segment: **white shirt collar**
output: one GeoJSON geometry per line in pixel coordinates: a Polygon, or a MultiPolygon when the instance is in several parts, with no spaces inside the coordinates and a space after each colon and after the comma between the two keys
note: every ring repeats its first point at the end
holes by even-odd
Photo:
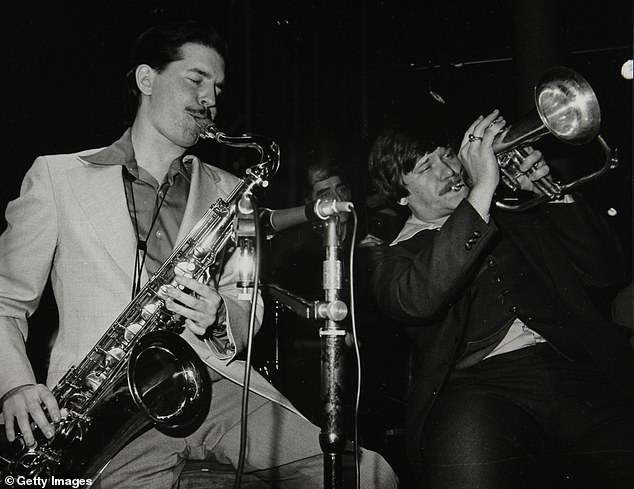
{"type": "Polygon", "coordinates": [[[401,242],[409,239],[421,231],[426,230],[439,230],[449,217],[448,215],[435,220],[429,221],[424,221],[416,217],[412,214],[405,223],[402,229],[398,235],[390,244],[391,247],[401,242]]]}

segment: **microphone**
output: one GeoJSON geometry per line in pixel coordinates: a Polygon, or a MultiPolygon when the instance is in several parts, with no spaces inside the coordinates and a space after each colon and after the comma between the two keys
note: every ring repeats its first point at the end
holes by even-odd
{"type": "Polygon", "coordinates": [[[345,212],[351,212],[354,206],[352,202],[332,200],[324,200],[318,199],[303,206],[277,210],[265,209],[260,215],[262,223],[267,235],[271,235],[291,227],[311,221],[316,220],[326,220],[330,217],[345,212]]]}

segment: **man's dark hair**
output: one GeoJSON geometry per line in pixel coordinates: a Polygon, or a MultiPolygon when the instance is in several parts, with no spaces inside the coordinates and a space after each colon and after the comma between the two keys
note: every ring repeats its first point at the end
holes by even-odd
{"type": "Polygon", "coordinates": [[[402,180],[402,176],[412,171],[420,158],[440,146],[435,139],[422,136],[410,129],[400,128],[392,128],[383,132],[374,142],[369,158],[369,169],[372,182],[378,191],[394,203],[408,195],[402,180]]]}
{"type": "Polygon", "coordinates": [[[311,164],[307,169],[305,175],[304,191],[305,196],[309,196],[312,192],[314,185],[319,182],[335,176],[338,176],[345,185],[349,186],[349,179],[344,169],[339,165],[330,161],[322,161],[311,164]]]}
{"type": "Polygon", "coordinates": [[[224,60],[227,48],[214,29],[210,25],[194,20],[181,20],[157,24],[144,31],[137,39],[132,51],[129,68],[126,77],[127,84],[126,95],[126,104],[127,114],[131,122],[135,118],[140,102],[140,92],[136,84],[135,73],[137,67],[142,64],[146,64],[160,73],[170,63],[182,59],[182,46],[187,43],[199,44],[216,50],[224,60]]]}

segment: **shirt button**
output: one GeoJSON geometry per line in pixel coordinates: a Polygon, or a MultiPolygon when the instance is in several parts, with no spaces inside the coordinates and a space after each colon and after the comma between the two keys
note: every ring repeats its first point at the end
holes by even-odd
{"type": "Polygon", "coordinates": [[[467,250],[471,250],[472,247],[472,243],[471,242],[467,242],[466,244],[465,242],[465,249],[467,250]]]}
{"type": "Polygon", "coordinates": [[[500,276],[496,276],[495,278],[495,282],[497,283],[501,283],[502,281],[502,277],[500,276]]]}
{"type": "Polygon", "coordinates": [[[473,236],[477,238],[481,236],[481,232],[479,230],[475,230],[473,233],[473,236]]]}
{"type": "Polygon", "coordinates": [[[157,230],[155,234],[158,239],[161,239],[163,236],[163,232],[161,230],[157,230]]]}
{"type": "Polygon", "coordinates": [[[495,263],[494,260],[491,259],[490,261],[489,259],[488,266],[491,268],[495,267],[495,263]]]}
{"type": "Polygon", "coordinates": [[[514,306],[510,307],[509,311],[514,314],[517,313],[518,309],[518,307],[517,306],[514,306]]]}
{"type": "Polygon", "coordinates": [[[508,289],[503,289],[502,291],[502,295],[508,295],[510,292],[510,290],[508,289]]]}

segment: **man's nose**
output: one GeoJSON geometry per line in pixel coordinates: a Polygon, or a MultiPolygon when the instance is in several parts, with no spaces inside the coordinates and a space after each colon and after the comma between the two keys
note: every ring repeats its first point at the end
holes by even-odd
{"type": "Polygon", "coordinates": [[[455,176],[457,174],[458,170],[455,168],[449,163],[444,161],[440,161],[439,165],[437,165],[438,172],[441,178],[447,178],[455,176]]]}
{"type": "Polygon", "coordinates": [[[216,106],[217,101],[217,97],[215,87],[210,87],[200,92],[199,98],[199,104],[203,106],[206,109],[208,109],[216,106]]]}
{"type": "Polygon", "coordinates": [[[337,200],[344,201],[350,200],[350,193],[348,189],[346,188],[334,188],[333,192],[337,200]]]}

